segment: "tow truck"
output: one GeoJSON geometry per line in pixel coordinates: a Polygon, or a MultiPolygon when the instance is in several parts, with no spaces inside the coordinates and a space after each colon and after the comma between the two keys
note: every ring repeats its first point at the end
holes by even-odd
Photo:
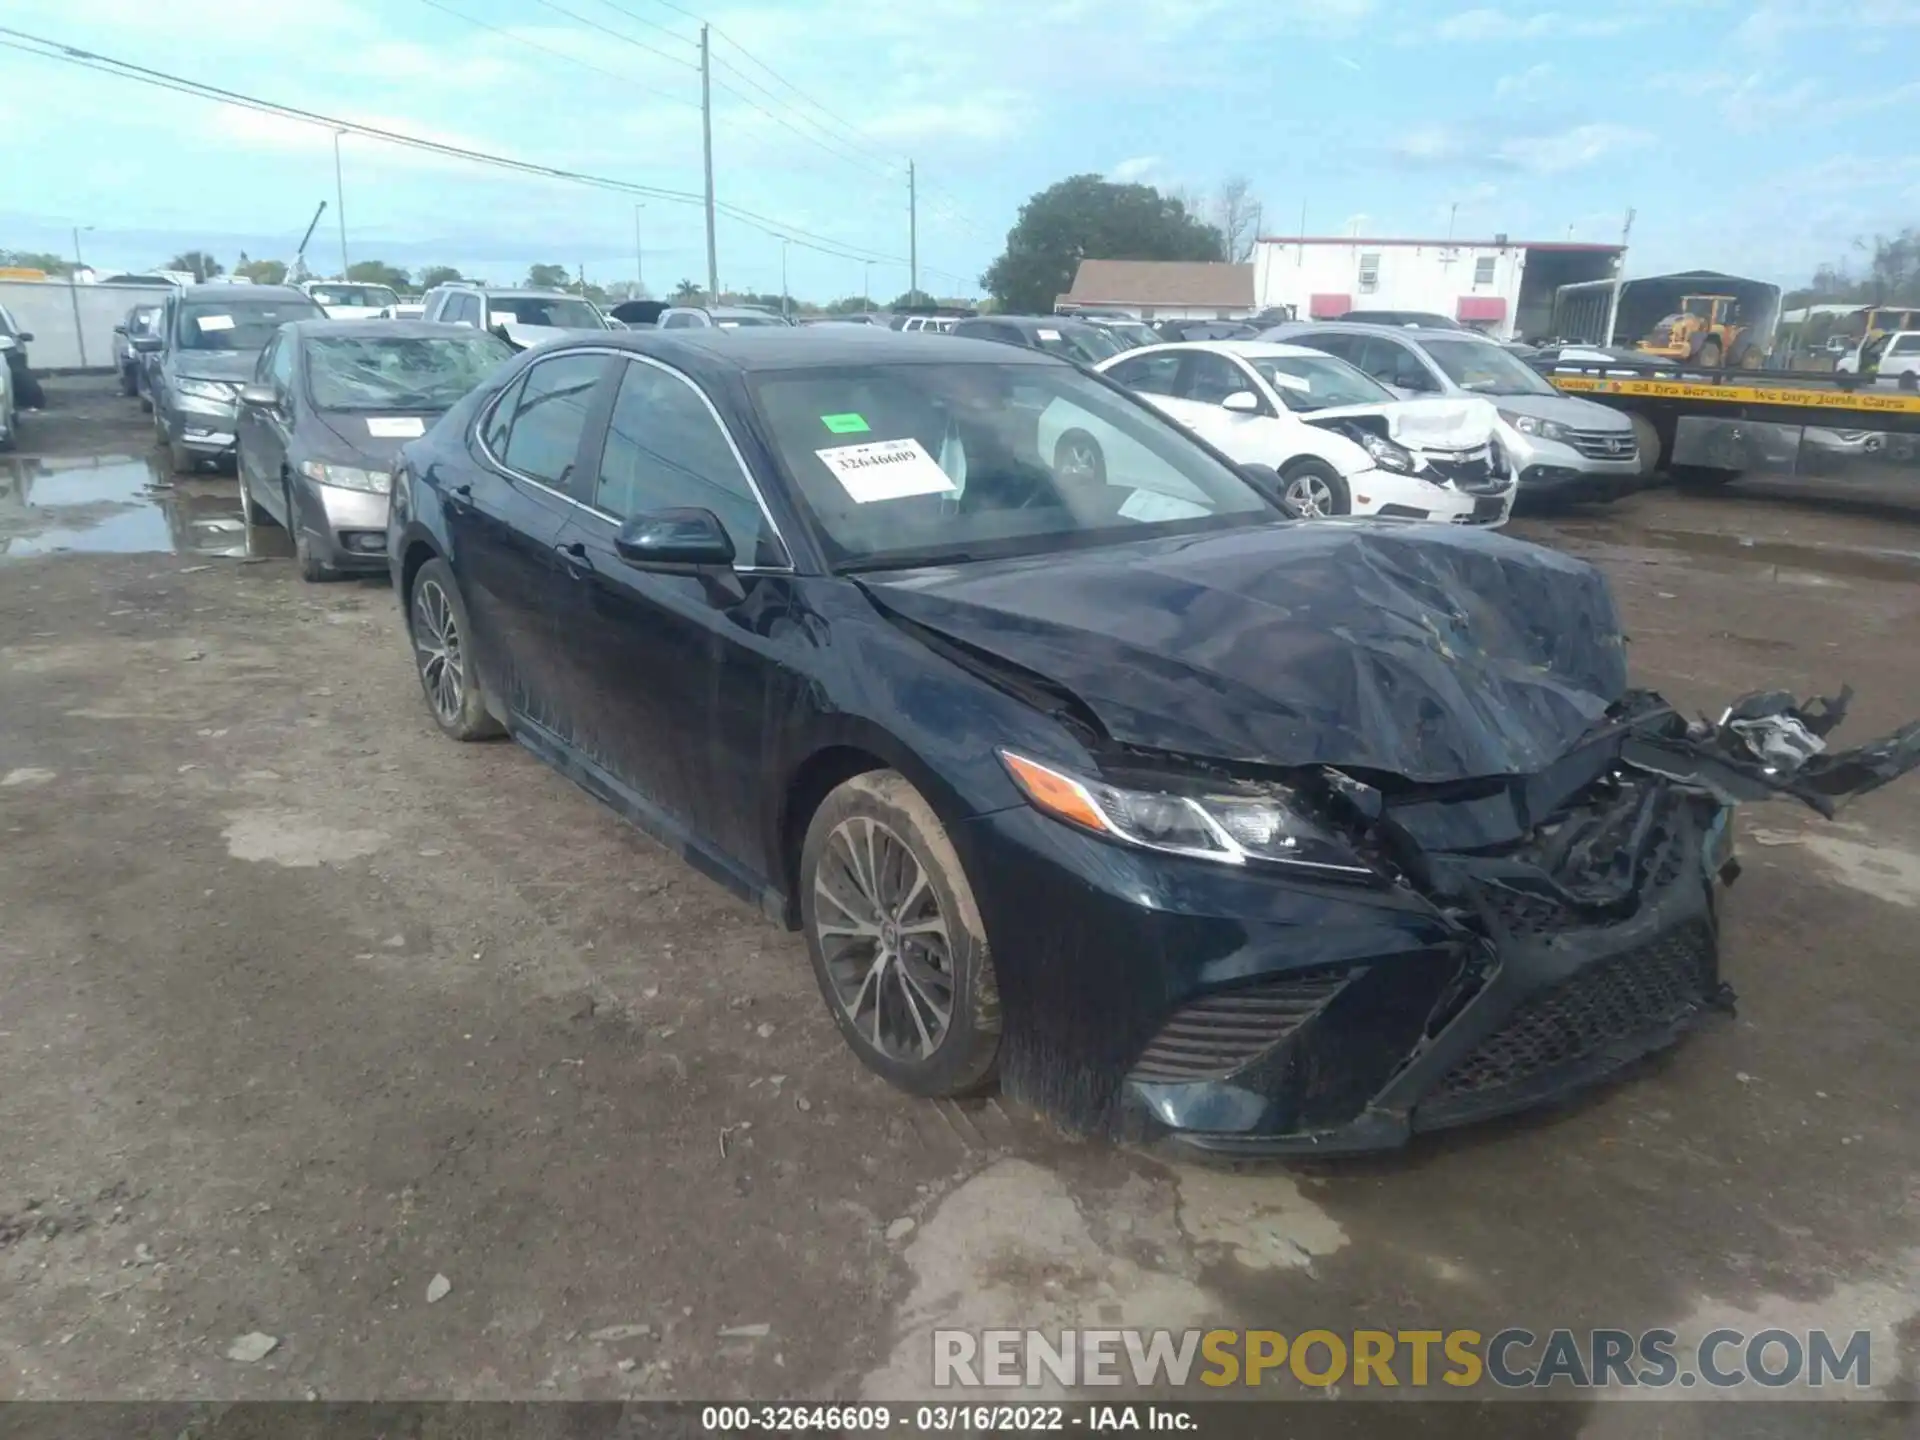
{"type": "Polygon", "coordinates": [[[1684,487],[1721,486],[1752,470],[1803,475],[1833,475],[1860,463],[1907,468],[1920,480],[1920,391],[1867,375],[1812,371],[1712,370],[1654,360],[1641,352],[1580,346],[1542,354],[1532,362],[1555,388],[1639,417],[1658,439],[1658,466],[1684,487]]]}

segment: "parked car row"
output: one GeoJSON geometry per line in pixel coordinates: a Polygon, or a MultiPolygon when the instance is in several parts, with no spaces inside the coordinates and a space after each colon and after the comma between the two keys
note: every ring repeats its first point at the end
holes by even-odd
{"type": "MultiPolygon", "coordinates": [[[[1183,404],[1227,413],[1343,439],[1349,425],[1433,466],[1494,407],[1486,398],[1383,401],[1339,362],[1301,347],[1180,345],[1116,356],[1174,391],[1142,399],[1047,348],[847,326],[732,336],[714,327],[566,336],[501,364],[396,456],[384,548],[427,710],[453,740],[503,732],[770,916],[802,933],[827,1012],[860,1062],[916,1096],[968,1095],[996,1082],[1076,1129],[1176,1140],[1224,1156],[1381,1149],[1429,1131],[1540,1104],[1610,1077],[1724,1008],[1715,884],[1732,878],[1731,800],[1794,792],[1820,806],[1920,765],[1920,747],[1901,739],[1803,761],[1788,739],[1833,717],[1779,695],[1749,697],[1719,726],[1694,726],[1628,680],[1618,617],[1601,574],[1579,559],[1462,525],[1298,524],[1275,473],[1169,418],[1183,404]]],[[[280,331],[312,398],[331,324],[280,331]]]]}

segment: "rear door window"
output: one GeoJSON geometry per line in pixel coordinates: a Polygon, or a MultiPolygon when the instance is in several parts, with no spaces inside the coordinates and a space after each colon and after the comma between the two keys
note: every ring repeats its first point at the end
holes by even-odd
{"type": "Polygon", "coordinates": [[[1137,356],[1103,372],[1126,388],[1142,393],[1172,396],[1177,394],[1177,382],[1181,361],[1179,352],[1137,356]]]}

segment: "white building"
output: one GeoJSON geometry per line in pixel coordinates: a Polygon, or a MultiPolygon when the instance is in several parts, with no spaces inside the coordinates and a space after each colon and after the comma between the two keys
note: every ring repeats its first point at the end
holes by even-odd
{"type": "Polygon", "coordinates": [[[1544,335],[1552,323],[1554,295],[1561,285],[1611,278],[1625,251],[1620,245],[1567,242],[1515,242],[1500,234],[1489,240],[1386,239],[1350,237],[1262,237],[1253,256],[1256,303],[1261,308],[1291,306],[1299,319],[1335,319],[1351,311],[1390,310],[1440,314],[1501,338],[1544,335]]]}

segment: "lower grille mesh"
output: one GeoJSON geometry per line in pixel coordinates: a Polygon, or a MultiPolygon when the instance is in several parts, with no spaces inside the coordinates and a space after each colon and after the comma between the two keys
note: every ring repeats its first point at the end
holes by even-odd
{"type": "Polygon", "coordinates": [[[1223,1078],[1296,1030],[1364,969],[1310,972],[1209,995],[1178,1010],[1147,1047],[1131,1073],[1133,1079],[1162,1082],[1189,1082],[1223,1078]]]}
{"type": "Polygon", "coordinates": [[[1474,1094],[1519,1083],[1585,1057],[1611,1043],[1665,1027],[1687,1018],[1705,1003],[1710,985],[1712,941],[1704,925],[1692,925],[1578,972],[1563,985],[1528,1002],[1448,1074],[1435,1093],[1446,1097],[1474,1094]]]}

